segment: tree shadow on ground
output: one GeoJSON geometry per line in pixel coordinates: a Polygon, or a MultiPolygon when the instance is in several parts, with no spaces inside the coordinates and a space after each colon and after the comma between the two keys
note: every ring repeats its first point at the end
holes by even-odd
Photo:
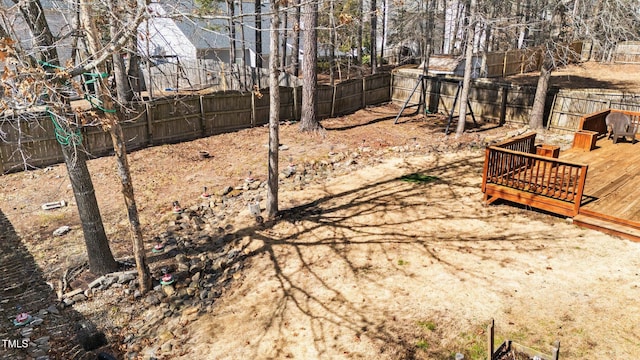
{"type": "Polygon", "coordinates": [[[2,279],[0,290],[0,312],[2,320],[0,324],[0,359],[5,360],[32,358],[48,355],[48,359],[73,360],[96,359],[96,354],[91,351],[101,347],[104,352],[113,353],[109,346],[104,346],[105,339],[103,334],[97,330],[93,324],[72,308],[60,308],[56,306],[59,302],[51,286],[47,284],[41,270],[4,213],[0,209],[0,272],[2,279]],[[14,323],[17,313],[27,312],[34,322],[22,325],[14,323]],[[32,329],[28,338],[32,342],[22,343],[29,329],[32,329]],[[43,320],[39,325],[39,319],[43,320]],[[84,346],[88,347],[85,351],[84,346]]]}
{"type": "MultiPolygon", "coordinates": [[[[501,231],[500,225],[506,215],[498,210],[476,211],[477,199],[470,195],[478,192],[479,183],[464,174],[478,173],[483,163],[480,157],[451,161],[435,156],[431,166],[421,167],[407,163],[399,165],[405,174],[424,174],[430,181],[423,183],[407,182],[397,177],[375,180],[364,186],[340,192],[326,190],[327,195],[305,204],[282,211],[278,219],[259,226],[237,230],[235,238],[252,237],[252,244],[246,244],[245,256],[238,260],[268,257],[271,269],[264,269],[265,280],[275,281],[274,297],[261,307],[241,311],[261,313],[264,321],[252,336],[254,344],[269,342],[274,332],[278,340],[267,358],[281,358],[293,356],[287,351],[288,344],[294,344],[296,334],[288,328],[291,316],[306,317],[317,357],[330,357],[341,339],[348,333],[354,340],[364,336],[380,346],[380,351],[393,358],[415,358],[418,351],[412,339],[397,333],[393,311],[386,311],[385,302],[393,300],[393,291],[403,292],[402,283],[389,281],[390,277],[410,279],[416,276],[400,254],[410,254],[412,262],[422,262],[421,266],[438,266],[450,278],[476,285],[510,280],[465,268],[456,257],[461,253],[465,261],[483,261],[495,254],[514,250],[532,252],[554,247],[555,237],[551,234],[501,231]],[[496,226],[496,232],[474,232],[474,226],[496,226]],[[381,299],[370,298],[363,288],[379,290],[381,299]],[[472,224],[467,230],[459,227],[464,221],[472,224]]],[[[434,347],[423,358],[446,358],[451,355],[450,349],[434,347]]],[[[255,358],[262,356],[257,349],[251,355],[255,358]]],[[[349,354],[350,349],[336,349],[349,354]]]]}

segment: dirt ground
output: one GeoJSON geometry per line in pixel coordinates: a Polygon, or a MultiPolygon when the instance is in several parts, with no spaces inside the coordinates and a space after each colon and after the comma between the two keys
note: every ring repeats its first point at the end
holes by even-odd
{"type": "MultiPolygon", "coordinates": [[[[268,226],[256,227],[252,218],[242,213],[226,221],[250,235],[249,264],[231,291],[217,301],[214,310],[185,327],[187,353],[179,359],[453,359],[457,352],[469,359],[486,358],[486,326],[495,318],[498,343],[509,339],[548,353],[556,339],[561,342],[561,359],[631,359],[640,358],[640,288],[640,245],[572,225],[565,219],[506,204],[483,206],[480,188],[484,144],[521,130],[486,125],[479,131],[469,131],[460,139],[444,135],[445,116],[405,116],[398,125],[393,125],[397,106],[370,107],[351,115],[322,121],[326,131],[315,135],[300,134],[295,123],[281,125],[281,166],[320,163],[337,155],[346,157],[343,165],[313,178],[303,186],[287,180],[281,184],[280,208],[286,212],[280,220],[268,226]]],[[[150,240],[165,229],[172,201],[177,200],[184,206],[197,204],[204,186],[216,190],[241,184],[249,174],[259,180],[266,180],[267,127],[259,127],[178,144],[160,146],[133,152],[129,157],[144,234],[150,240]],[[199,151],[208,151],[212,157],[204,160],[198,157],[199,151]]],[[[45,272],[55,279],[67,268],[86,261],[78,217],[64,166],[58,165],[44,169],[1,176],[0,206],[45,272]],[[61,200],[71,205],[49,213],[40,209],[42,203],[61,200]],[[51,232],[61,225],[71,225],[72,231],[64,237],[52,237],[51,232]]],[[[117,258],[128,258],[131,253],[127,222],[113,158],[91,159],[89,166],[108,236],[117,258]]]]}

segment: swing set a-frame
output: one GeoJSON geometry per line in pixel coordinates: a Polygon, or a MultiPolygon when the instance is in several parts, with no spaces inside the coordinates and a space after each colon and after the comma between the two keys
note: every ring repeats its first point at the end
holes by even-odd
{"type": "MultiPolygon", "coordinates": [[[[418,79],[413,89],[409,95],[395,119],[394,124],[398,124],[398,121],[403,112],[408,108],[417,107],[416,114],[420,113],[421,109],[424,109],[425,114],[431,113],[430,112],[426,105],[427,88],[426,84],[426,80],[447,81],[443,79],[421,74],[418,79]],[[418,89],[420,86],[420,97],[418,103],[410,105],[409,104],[412,98],[418,89]]],[[[447,125],[445,129],[445,134],[449,135],[455,109],[460,95],[460,91],[463,85],[462,81],[456,80],[449,80],[452,81],[457,81],[457,88],[453,104],[451,107],[448,117],[447,125]]],[[[475,127],[479,127],[469,101],[467,98],[467,107],[470,113],[475,127]]]]}

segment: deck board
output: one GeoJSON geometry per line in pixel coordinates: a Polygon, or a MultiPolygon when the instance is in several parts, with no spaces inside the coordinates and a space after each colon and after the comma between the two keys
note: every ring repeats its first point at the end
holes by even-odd
{"type": "Polygon", "coordinates": [[[611,139],[602,138],[597,140],[595,149],[591,151],[582,151],[578,149],[571,149],[560,153],[560,159],[588,164],[588,169],[584,193],[585,198],[592,197],[596,200],[586,202],[581,208],[593,212],[601,213],[628,221],[640,223],[640,197],[635,193],[640,187],[640,142],[633,144],[629,142],[619,142],[614,145],[611,139]]]}

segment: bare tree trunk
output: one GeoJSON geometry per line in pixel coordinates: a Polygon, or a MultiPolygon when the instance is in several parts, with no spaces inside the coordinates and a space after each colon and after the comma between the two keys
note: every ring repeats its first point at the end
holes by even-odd
{"type": "Polygon", "coordinates": [[[117,165],[122,187],[122,191],[132,232],[134,257],[138,274],[140,290],[143,294],[151,289],[151,277],[146,260],[143,236],[134,194],[134,190],[127,157],[124,135],[117,117],[114,115],[107,116],[108,126],[117,160],[117,165]]]}
{"type": "Polygon", "coordinates": [[[385,48],[386,43],[387,19],[387,0],[382,0],[382,29],[381,38],[382,38],[380,54],[381,56],[381,61],[384,66],[385,48]]]}
{"type": "Polygon", "coordinates": [[[463,85],[459,100],[459,118],[456,131],[456,139],[464,134],[467,111],[467,106],[470,90],[473,59],[473,52],[475,32],[475,14],[476,0],[470,0],[469,18],[466,33],[465,65],[465,70],[463,80],[463,85]]]}
{"type": "Polygon", "coordinates": [[[329,61],[330,81],[330,85],[333,86],[335,85],[336,71],[336,52],[335,52],[337,40],[336,28],[334,11],[335,11],[335,0],[329,0],[329,61]]]}
{"type": "MultiPolygon", "coordinates": [[[[134,196],[133,186],[128,163],[124,138],[122,134],[122,130],[115,111],[115,106],[108,92],[108,87],[104,78],[100,76],[98,82],[100,90],[99,98],[102,104],[101,106],[104,113],[102,121],[103,129],[110,132],[115,152],[126,207],[132,232],[134,257],[136,261],[140,290],[143,294],[150,289],[151,281],[149,270],[146,264],[144,246],[141,228],[134,196]]],[[[84,27],[91,54],[96,54],[100,48],[98,31],[92,18],[88,0],[81,0],[81,13],[82,25],[84,27]]],[[[98,72],[103,72],[104,69],[97,68],[98,72]]]]}
{"type": "Polygon", "coordinates": [[[362,50],[363,46],[363,28],[365,23],[364,18],[364,12],[363,8],[364,4],[364,0],[358,0],[358,13],[360,24],[358,27],[356,46],[357,46],[356,53],[357,58],[356,62],[357,66],[362,66],[363,52],[362,50]]]}
{"type": "MultiPolygon", "coordinates": [[[[97,275],[117,271],[118,265],[111,251],[102,220],[97,201],[94,188],[87,165],[87,155],[78,138],[71,137],[68,143],[61,143],[61,149],[76,202],[83,232],[90,270],[97,275]]],[[[53,65],[59,65],[59,59],[53,38],[39,0],[31,0],[23,3],[14,2],[20,5],[20,10],[23,15],[33,34],[39,34],[35,39],[39,59],[53,65]]],[[[70,134],[76,131],[75,127],[67,125],[74,121],[67,121],[58,124],[70,134]]],[[[58,111],[67,114],[72,112],[68,105],[58,111]]]]}
{"type": "Polygon", "coordinates": [[[320,129],[320,125],[318,121],[316,111],[317,99],[317,15],[318,3],[315,1],[310,1],[304,4],[303,13],[303,22],[304,26],[303,33],[304,39],[303,43],[305,48],[302,67],[303,75],[302,103],[300,129],[302,131],[316,131],[320,129]]]}
{"type": "Polygon", "coordinates": [[[462,11],[461,0],[452,0],[456,2],[455,21],[453,21],[453,29],[450,34],[449,39],[449,47],[448,54],[455,54],[455,46],[457,42],[459,29],[460,25],[460,15],[462,11]]]}
{"type": "MultiPolygon", "coordinates": [[[[74,194],[81,222],[87,252],[90,271],[97,275],[113,272],[118,270],[118,265],[114,258],[109,246],[109,243],[103,225],[97,202],[93,185],[86,162],[87,156],[84,149],[78,144],[71,143],[61,145],[62,150],[67,170],[74,194]]],[[[70,129],[67,131],[75,131],[75,129],[70,129]]]]}
{"type": "MultiPolygon", "coordinates": [[[[255,0],[254,7],[255,5],[255,28],[256,48],[255,53],[256,51],[256,67],[260,72],[263,65],[262,62],[263,51],[262,46],[262,11],[261,0],[255,0]]],[[[258,75],[260,77],[261,75],[261,71],[258,75]]]]}
{"type": "Polygon", "coordinates": [[[377,22],[376,8],[377,6],[376,0],[371,0],[371,29],[370,33],[371,53],[371,74],[375,74],[377,71],[377,22]]]}
{"type": "Polygon", "coordinates": [[[281,67],[281,72],[287,73],[287,39],[289,35],[287,30],[289,21],[288,18],[288,12],[283,10],[283,15],[284,19],[282,21],[283,26],[282,35],[282,50],[280,55],[281,67]]]}
{"type": "Polygon", "coordinates": [[[294,0],[294,18],[293,35],[291,62],[293,69],[293,75],[297,78],[299,75],[299,60],[300,38],[300,34],[299,30],[300,24],[300,0],[294,0]]]}
{"type": "Polygon", "coordinates": [[[278,191],[279,171],[278,167],[279,147],[279,119],[280,103],[279,78],[279,29],[280,25],[279,0],[271,0],[271,7],[273,14],[271,19],[270,44],[271,51],[270,56],[269,88],[270,98],[269,121],[269,142],[268,165],[267,198],[266,210],[268,219],[272,219],[276,217],[278,213],[278,191]]]}
{"type": "MultiPolygon", "coordinates": [[[[242,83],[241,88],[245,90],[249,89],[248,83],[246,55],[246,44],[245,31],[245,27],[243,23],[241,23],[240,32],[241,47],[242,71],[241,70],[242,76],[242,83]]],[[[239,5],[239,13],[240,19],[244,19],[244,14],[243,1],[241,0],[238,5],[239,5]]]]}
{"type": "Polygon", "coordinates": [[[232,72],[234,71],[234,67],[236,56],[236,33],[235,10],[235,0],[227,0],[229,23],[228,22],[230,38],[229,40],[230,48],[230,53],[229,57],[230,71],[232,72]]]}
{"type": "Polygon", "coordinates": [[[549,82],[552,71],[551,67],[544,63],[541,68],[540,75],[538,79],[534,101],[531,111],[529,125],[531,129],[542,129],[544,126],[544,110],[549,82]]]}
{"type": "MultiPolygon", "coordinates": [[[[116,95],[119,102],[124,104],[132,99],[133,95],[128,79],[125,64],[120,52],[114,52],[112,55],[113,69],[116,87],[116,95]]],[[[116,37],[119,30],[118,24],[114,23],[115,19],[113,17],[109,17],[110,21],[109,28],[110,35],[112,38],[116,37]]],[[[117,8],[113,0],[109,0],[109,4],[110,8],[117,8]]]]}
{"type": "Polygon", "coordinates": [[[24,1],[14,0],[12,1],[19,6],[20,11],[25,19],[33,36],[34,45],[37,48],[38,60],[44,61],[53,64],[59,64],[59,59],[57,49],[54,45],[55,41],[44,13],[40,0],[28,0],[24,1]]]}

